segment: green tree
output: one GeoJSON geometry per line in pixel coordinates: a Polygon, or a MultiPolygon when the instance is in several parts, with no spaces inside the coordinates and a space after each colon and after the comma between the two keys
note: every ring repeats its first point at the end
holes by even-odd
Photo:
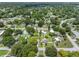
{"type": "Polygon", "coordinates": [[[27,44],[27,39],[24,38],[26,37],[20,36],[18,39],[20,43],[25,44],[27,44]]]}
{"type": "Polygon", "coordinates": [[[36,55],[37,54],[33,51],[30,51],[28,55],[28,57],[35,57],[36,55]]]}
{"type": "Polygon", "coordinates": [[[71,28],[67,26],[66,28],[66,32],[71,32],[71,28]]]}
{"type": "Polygon", "coordinates": [[[57,25],[61,24],[60,23],[60,19],[59,21],[58,17],[55,17],[50,19],[52,24],[57,25]]]}
{"type": "Polygon", "coordinates": [[[7,36],[3,37],[2,43],[6,46],[10,47],[15,43],[15,39],[11,36],[7,36]]]}
{"type": "Polygon", "coordinates": [[[62,35],[65,35],[65,31],[67,30],[60,28],[59,31],[62,35]]]}
{"type": "Polygon", "coordinates": [[[46,52],[46,56],[52,57],[56,57],[57,55],[57,51],[55,47],[53,46],[49,46],[51,47],[47,46],[46,49],[45,54],[46,52]]]}
{"type": "Polygon", "coordinates": [[[79,57],[79,51],[71,51],[73,52],[61,50],[57,53],[62,57],[79,57]]]}
{"type": "Polygon", "coordinates": [[[13,32],[13,30],[9,28],[8,29],[7,28],[3,34],[3,36],[11,36],[13,32]]]}
{"type": "Polygon", "coordinates": [[[24,22],[26,25],[26,26],[30,24],[32,24],[32,20],[29,19],[31,18],[26,18],[26,20],[24,20],[24,22]]]}
{"type": "Polygon", "coordinates": [[[35,45],[30,44],[26,44],[26,46],[25,44],[22,50],[22,56],[25,57],[30,56],[30,52],[33,51],[35,53],[34,56],[37,52],[37,47],[33,46],[35,45]]]}
{"type": "Polygon", "coordinates": [[[0,27],[4,27],[4,23],[2,22],[0,22],[0,27]]]}
{"type": "Polygon", "coordinates": [[[26,27],[27,32],[32,35],[33,35],[33,34],[35,31],[36,30],[32,27],[28,27],[30,26],[26,27]]]}
{"type": "Polygon", "coordinates": [[[76,52],[71,52],[70,56],[75,57],[79,57],[79,51],[74,51],[76,52]]]}
{"type": "Polygon", "coordinates": [[[40,20],[38,24],[39,27],[42,27],[44,25],[44,21],[42,20],[40,20]]]}
{"type": "Polygon", "coordinates": [[[30,44],[32,44],[36,45],[37,43],[37,39],[39,38],[35,37],[30,37],[28,41],[29,41],[30,44]]]}
{"type": "Polygon", "coordinates": [[[60,56],[65,57],[69,56],[69,52],[62,50],[61,50],[58,52],[60,56]]]}
{"type": "Polygon", "coordinates": [[[27,43],[29,44],[23,44],[19,42],[20,43],[18,43],[14,45],[13,46],[11,51],[11,55],[19,57],[29,57],[30,56],[31,57],[36,55],[37,51],[37,47],[38,46],[34,45],[27,43]],[[32,54],[31,55],[31,53],[32,53],[32,54]]]}
{"type": "Polygon", "coordinates": [[[22,30],[16,30],[14,31],[15,35],[22,34],[23,33],[22,30]]]}
{"type": "Polygon", "coordinates": [[[22,51],[23,45],[21,43],[17,43],[16,45],[15,43],[11,49],[11,53],[9,53],[13,56],[16,56],[21,57],[22,55],[22,51]]]}
{"type": "Polygon", "coordinates": [[[69,26],[66,24],[68,23],[63,23],[62,26],[63,27],[69,26]]]}
{"type": "Polygon", "coordinates": [[[22,22],[19,21],[21,20],[16,19],[12,22],[15,24],[19,24],[18,25],[22,23],[22,22]]]}

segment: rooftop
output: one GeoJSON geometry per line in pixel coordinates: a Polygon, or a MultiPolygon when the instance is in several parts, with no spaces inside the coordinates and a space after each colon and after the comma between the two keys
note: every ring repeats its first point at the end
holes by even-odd
{"type": "Polygon", "coordinates": [[[0,30],[0,34],[1,36],[4,32],[4,30],[0,30]]]}

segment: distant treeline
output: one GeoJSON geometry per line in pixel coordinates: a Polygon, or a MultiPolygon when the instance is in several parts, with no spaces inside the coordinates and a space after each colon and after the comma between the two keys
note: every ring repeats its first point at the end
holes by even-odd
{"type": "Polygon", "coordinates": [[[62,5],[79,5],[79,2],[0,2],[0,7],[13,6],[17,7],[16,6],[29,7],[40,7],[49,6],[62,5]]]}

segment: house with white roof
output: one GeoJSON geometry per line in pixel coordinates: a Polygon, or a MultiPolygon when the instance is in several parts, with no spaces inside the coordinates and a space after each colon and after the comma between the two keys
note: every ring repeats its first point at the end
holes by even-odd
{"type": "Polygon", "coordinates": [[[0,37],[4,32],[4,30],[0,30],[0,37]]]}
{"type": "Polygon", "coordinates": [[[49,30],[51,31],[49,32],[54,33],[54,30],[52,29],[49,30]]]}
{"type": "Polygon", "coordinates": [[[72,32],[75,34],[76,38],[79,38],[79,32],[75,31],[72,32]]]}
{"type": "Polygon", "coordinates": [[[61,41],[58,36],[57,38],[56,36],[55,40],[57,41],[61,41]]]}
{"type": "Polygon", "coordinates": [[[41,40],[43,41],[42,42],[46,44],[47,44],[48,40],[45,38],[41,40]]]}

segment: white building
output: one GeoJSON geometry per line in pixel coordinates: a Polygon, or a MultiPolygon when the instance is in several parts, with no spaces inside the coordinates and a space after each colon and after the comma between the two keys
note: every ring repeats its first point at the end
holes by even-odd
{"type": "Polygon", "coordinates": [[[0,37],[4,32],[6,30],[0,30],[0,37]]]}
{"type": "Polygon", "coordinates": [[[54,39],[57,41],[62,41],[57,37],[54,39]]]}
{"type": "Polygon", "coordinates": [[[49,41],[45,38],[43,39],[42,40],[43,43],[47,43],[49,41]]]}
{"type": "Polygon", "coordinates": [[[51,31],[49,32],[54,33],[54,30],[52,29],[49,30],[51,31]]]}

